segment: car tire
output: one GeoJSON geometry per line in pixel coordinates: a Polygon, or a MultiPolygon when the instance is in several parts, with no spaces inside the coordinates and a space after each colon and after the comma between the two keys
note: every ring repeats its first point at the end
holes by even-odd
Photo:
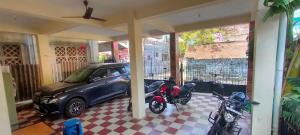
{"type": "Polygon", "coordinates": [[[75,117],[79,116],[85,111],[86,107],[85,101],[79,98],[74,98],[69,101],[68,102],[65,106],[64,111],[65,116],[69,118],[75,117]]]}
{"type": "Polygon", "coordinates": [[[185,99],[182,101],[181,102],[182,105],[185,105],[191,100],[192,94],[190,90],[185,96],[185,99]]]}

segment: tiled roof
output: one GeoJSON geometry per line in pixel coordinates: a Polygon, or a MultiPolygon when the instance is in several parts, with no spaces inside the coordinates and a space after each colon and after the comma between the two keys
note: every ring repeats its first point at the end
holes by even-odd
{"type": "Polygon", "coordinates": [[[220,58],[247,58],[247,53],[246,55],[248,42],[244,41],[240,41],[238,42],[234,42],[218,43],[206,45],[199,45],[191,47],[190,46],[185,55],[186,58],[203,59],[210,59],[215,58],[213,59],[220,58]]]}

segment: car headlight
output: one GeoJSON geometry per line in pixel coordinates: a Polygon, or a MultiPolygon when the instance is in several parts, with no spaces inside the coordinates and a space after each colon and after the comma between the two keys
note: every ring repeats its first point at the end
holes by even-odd
{"type": "Polygon", "coordinates": [[[224,117],[225,121],[229,123],[234,121],[235,117],[231,114],[227,112],[225,112],[224,117]]]}
{"type": "Polygon", "coordinates": [[[50,104],[57,103],[59,99],[57,98],[41,98],[41,102],[45,104],[50,104]]]}
{"type": "Polygon", "coordinates": [[[47,104],[49,100],[49,98],[41,98],[40,101],[42,103],[47,104]]]}
{"type": "Polygon", "coordinates": [[[57,98],[52,98],[54,99],[50,99],[48,103],[50,104],[57,103],[59,99],[57,98]]]}

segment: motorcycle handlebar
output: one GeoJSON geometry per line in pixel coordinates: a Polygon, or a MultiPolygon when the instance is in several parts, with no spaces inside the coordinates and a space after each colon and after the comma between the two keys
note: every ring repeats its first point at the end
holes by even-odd
{"type": "Polygon", "coordinates": [[[223,97],[224,96],[220,94],[215,91],[212,92],[214,96],[215,94],[219,99],[224,100],[226,99],[223,97]]]}

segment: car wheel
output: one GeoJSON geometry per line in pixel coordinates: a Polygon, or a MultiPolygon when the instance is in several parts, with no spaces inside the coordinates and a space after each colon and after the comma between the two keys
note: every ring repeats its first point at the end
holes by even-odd
{"type": "Polygon", "coordinates": [[[66,116],[67,117],[71,118],[72,117],[76,117],[82,114],[85,110],[86,105],[84,101],[85,100],[83,100],[79,98],[75,98],[71,99],[65,106],[65,108],[64,112],[66,116]]]}
{"type": "Polygon", "coordinates": [[[190,90],[185,96],[183,100],[181,102],[182,105],[185,105],[191,100],[192,94],[190,90]]]}

